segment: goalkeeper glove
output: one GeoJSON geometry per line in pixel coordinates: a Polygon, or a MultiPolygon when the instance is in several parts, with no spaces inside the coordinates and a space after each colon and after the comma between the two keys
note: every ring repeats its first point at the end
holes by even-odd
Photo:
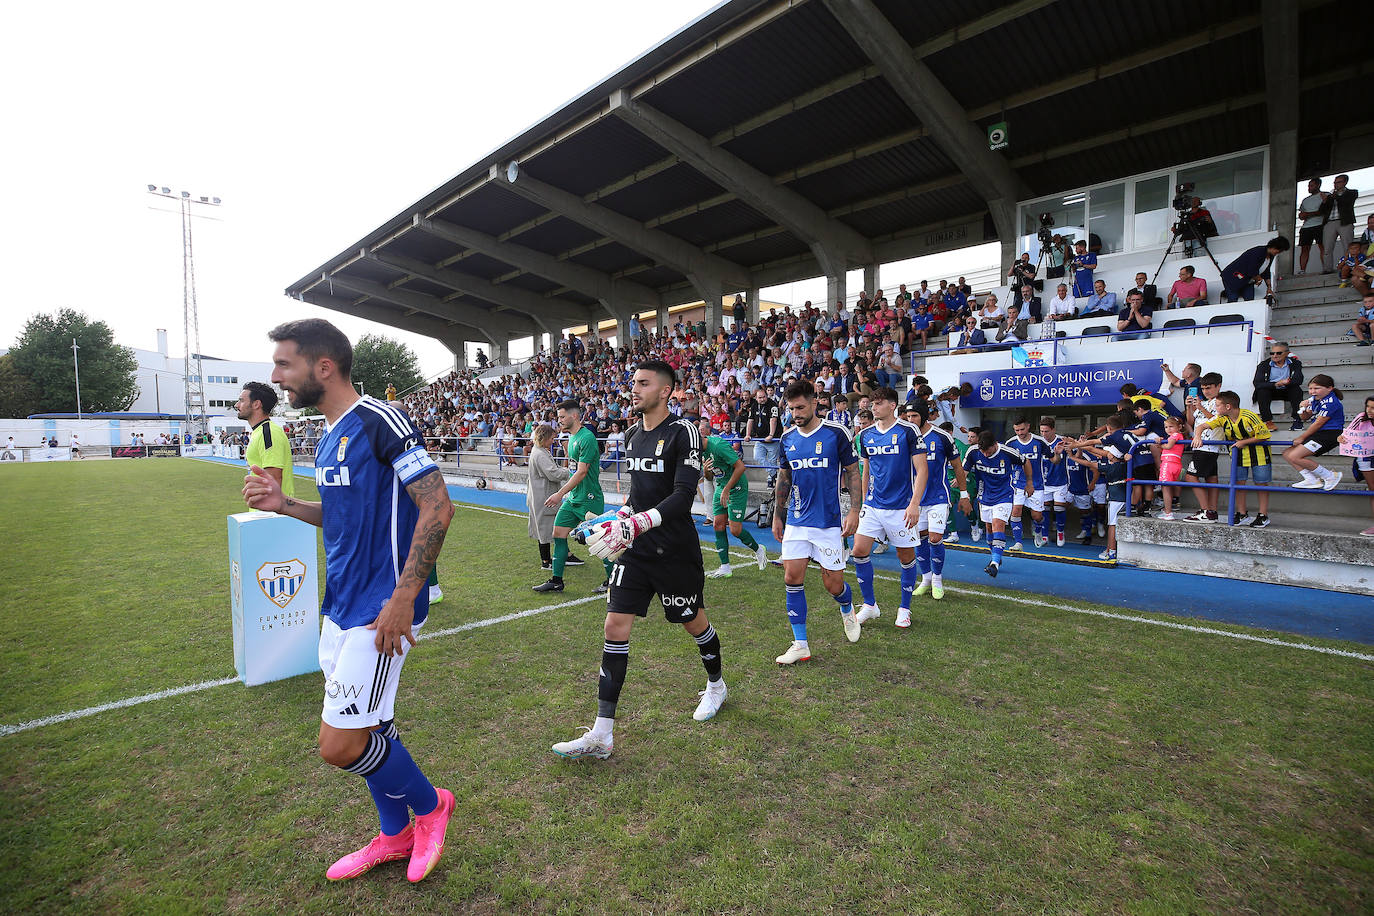
{"type": "Polygon", "coordinates": [[[620,557],[638,535],[658,525],[661,519],[656,509],[645,512],[623,515],[617,514],[616,518],[596,523],[587,538],[586,543],[591,553],[600,559],[614,561],[620,557]]]}
{"type": "MultiPolygon", "coordinates": [[[[620,514],[617,510],[608,510],[599,515],[590,512],[586,513],[585,520],[572,530],[570,535],[577,543],[585,545],[592,530],[595,525],[618,518],[620,514]]],[[[620,512],[624,511],[625,507],[621,507],[620,512]]]]}

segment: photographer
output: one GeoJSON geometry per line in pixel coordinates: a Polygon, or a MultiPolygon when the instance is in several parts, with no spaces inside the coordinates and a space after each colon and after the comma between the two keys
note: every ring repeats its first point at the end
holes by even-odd
{"type": "Polygon", "coordinates": [[[1025,286],[1032,286],[1037,270],[1036,264],[1030,262],[1030,253],[1026,252],[1021,254],[1020,258],[1011,265],[1008,275],[1010,291],[1014,298],[1015,292],[1025,286]]]}
{"type": "MultiPolygon", "coordinates": [[[[1174,204],[1181,217],[1174,227],[1174,233],[1186,241],[1185,249],[1187,253],[1192,254],[1192,243],[1214,237],[1219,234],[1215,223],[1209,210],[1203,207],[1201,198],[1196,197],[1186,198],[1180,197],[1175,200],[1174,204]]],[[[1180,190],[1191,190],[1191,184],[1179,185],[1180,190]]]]}
{"type": "Polygon", "coordinates": [[[1075,244],[1073,292],[1075,298],[1085,298],[1091,296],[1094,288],[1094,272],[1098,262],[1097,255],[1088,251],[1087,240],[1077,240],[1075,244]]]}

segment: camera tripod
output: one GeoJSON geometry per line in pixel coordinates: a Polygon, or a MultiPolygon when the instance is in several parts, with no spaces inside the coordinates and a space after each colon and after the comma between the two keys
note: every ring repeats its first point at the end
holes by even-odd
{"type": "Polygon", "coordinates": [[[1207,244],[1206,237],[1190,224],[1187,224],[1187,217],[1185,212],[1179,212],[1180,219],[1176,225],[1177,229],[1173,233],[1169,244],[1154,275],[1150,281],[1152,285],[1157,285],[1158,276],[1173,250],[1175,245],[1184,237],[1185,232],[1191,234],[1187,241],[1198,242],[1220,275],[1222,269],[1207,244]]]}

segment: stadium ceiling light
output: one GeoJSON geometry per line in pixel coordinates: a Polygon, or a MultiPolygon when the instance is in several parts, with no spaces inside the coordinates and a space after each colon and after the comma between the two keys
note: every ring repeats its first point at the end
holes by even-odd
{"type": "Polygon", "coordinates": [[[171,193],[169,188],[163,186],[160,190],[160,194],[167,195],[171,193]]]}
{"type": "Polygon", "coordinates": [[[147,188],[149,192],[157,192],[157,186],[153,184],[148,184],[147,188]]]}
{"type": "Polygon", "coordinates": [[[519,174],[519,164],[517,160],[512,160],[507,164],[506,171],[506,177],[509,183],[515,183],[519,174]]]}
{"type": "Polygon", "coordinates": [[[221,205],[221,199],[217,197],[213,197],[212,200],[213,205],[221,205]]]}
{"type": "Polygon", "coordinates": [[[180,194],[182,198],[190,199],[190,193],[185,191],[181,191],[180,194]]]}

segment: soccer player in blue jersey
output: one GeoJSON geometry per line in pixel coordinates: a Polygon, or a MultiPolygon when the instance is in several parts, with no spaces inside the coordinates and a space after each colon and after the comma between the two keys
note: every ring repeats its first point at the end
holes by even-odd
{"type": "Polygon", "coordinates": [[[268,334],[276,344],[271,381],[284,389],[293,408],[318,407],[328,422],[314,459],[320,503],[283,496],[279,482],[260,467],[252,466],[242,493],[251,508],[282,513],[322,528],[326,555],[326,582],[319,656],[325,682],[318,751],[325,761],[365,780],[379,812],[381,831],[366,846],[341,858],[325,874],[331,880],[354,878],[384,862],[408,858],[407,879],[417,883],[431,872],[441,857],[455,798],[448,790],[434,787],[411,758],[394,725],[394,705],[402,666],[428,613],[427,581],[443,543],[454,510],[441,474],[427,454],[421,436],[404,412],[370,397],[359,397],[350,380],[353,348],[345,335],[322,318],[283,323],[268,334]]]}
{"type": "Polygon", "coordinates": [[[803,584],[807,565],[813,558],[821,567],[822,583],[838,604],[847,639],[854,643],[860,638],[861,628],[852,606],[852,592],[843,575],[845,563],[842,540],[857,531],[860,501],[854,498],[842,523],[840,515],[840,479],[852,494],[861,494],[861,473],[848,429],[821,420],[816,412],[816,394],[810,380],[798,379],[789,384],[783,394],[794,421],[782,437],[772,533],[781,542],[787,609],[795,640],[776,661],[787,666],[811,659],[807,633],[807,602],[803,584]]]}
{"type": "MultiPolygon", "coordinates": [[[[917,560],[922,578],[915,590],[917,598],[929,590],[934,600],[943,598],[943,570],[946,553],[944,541],[951,507],[950,476],[952,472],[963,505],[967,505],[970,498],[966,473],[952,433],[931,423],[938,414],[938,408],[930,402],[920,402],[921,431],[927,454],[930,482],[922,499],[918,528],[917,560]]],[[[904,626],[899,612],[897,626],[904,626]]]]}
{"type": "Polygon", "coordinates": [[[1041,437],[1045,444],[1042,461],[1043,475],[1042,505],[1045,511],[1053,511],[1056,534],[1056,546],[1065,547],[1068,506],[1071,501],[1068,488],[1069,441],[1058,435],[1054,417],[1042,415],[1039,426],[1041,437]]]}
{"type": "MultiPolygon", "coordinates": [[[[1070,500],[1080,513],[1080,529],[1079,542],[1085,546],[1091,544],[1096,511],[1094,495],[1098,489],[1100,476],[1098,460],[1084,455],[1081,451],[1074,449],[1067,453],[1067,486],[1070,500]]],[[[1102,503],[1106,504],[1105,484],[1102,484],[1102,503]]]]}
{"type": "Polygon", "coordinates": [[[1031,474],[1030,462],[1018,453],[999,443],[991,430],[984,430],[979,433],[978,447],[969,451],[964,460],[964,471],[972,472],[977,479],[981,521],[987,525],[991,559],[984,571],[994,578],[998,575],[1006,543],[1006,525],[1013,510],[1013,478],[1019,470],[1023,479],[1031,474]]]}
{"type": "Polygon", "coordinates": [[[1023,507],[1029,506],[1032,513],[1035,547],[1042,547],[1049,537],[1044,517],[1043,471],[1046,453],[1046,442],[1039,436],[1031,433],[1028,419],[1022,415],[1013,422],[1014,436],[1006,441],[1005,445],[1026,459],[1029,472],[1023,474],[1019,469],[1014,473],[1012,482],[1014,487],[1013,506],[1010,524],[1013,543],[1009,549],[1022,550],[1022,523],[1023,507]]]}
{"type": "Polygon", "coordinates": [[[858,452],[862,459],[862,503],[852,556],[863,600],[857,619],[860,624],[880,616],[874,590],[874,576],[871,555],[875,541],[886,540],[894,547],[901,567],[900,584],[900,604],[897,614],[897,626],[910,626],[910,601],[916,582],[916,529],[921,513],[921,501],[928,488],[929,475],[925,447],[918,427],[896,417],[899,396],[891,387],[879,387],[873,393],[871,403],[875,422],[861,431],[858,437],[858,452]]]}

